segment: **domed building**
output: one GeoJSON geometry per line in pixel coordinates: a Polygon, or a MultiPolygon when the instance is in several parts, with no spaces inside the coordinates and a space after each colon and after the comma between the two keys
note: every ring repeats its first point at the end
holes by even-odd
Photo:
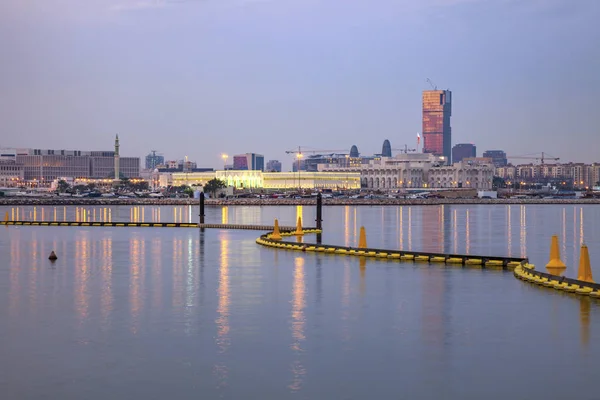
{"type": "Polygon", "coordinates": [[[353,145],[350,150],[349,156],[353,158],[358,158],[359,156],[359,154],[358,149],[356,145],[353,145]]]}

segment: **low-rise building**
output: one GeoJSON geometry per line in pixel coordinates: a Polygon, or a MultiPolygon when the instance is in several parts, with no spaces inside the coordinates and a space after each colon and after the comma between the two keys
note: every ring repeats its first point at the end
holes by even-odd
{"type": "Polygon", "coordinates": [[[228,187],[233,187],[237,189],[266,189],[270,190],[299,188],[306,189],[360,189],[360,174],[347,171],[342,173],[334,172],[271,172],[234,170],[228,171],[197,172],[183,173],[179,172],[167,173],[159,173],[158,181],[160,186],[203,186],[212,179],[216,178],[225,182],[228,187]]]}
{"type": "Polygon", "coordinates": [[[462,162],[449,166],[445,165],[445,158],[428,153],[418,153],[416,154],[400,154],[393,157],[385,157],[357,167],[342,168],[334,165],[320,166],[321,171],[335,172],[342,173],[346,171],[360,173],[361,187],[376,190],[396,190],[406,188],[460,188],[491,189],[494,169],[491,164],[479,162],[462,162]]]}
{"type": "Polygon", "coordinates": [[[8,159],[0,159],[0,187],[14,187],[18,186],[23,182],[24,178],[24,169],[23,165],[16,163],[16,161],[8,159]]]}

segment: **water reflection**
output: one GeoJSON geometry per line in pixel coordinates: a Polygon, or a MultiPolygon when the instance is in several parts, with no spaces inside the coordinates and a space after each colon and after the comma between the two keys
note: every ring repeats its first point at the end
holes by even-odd
{"type": "MultiPolygon", "coordinates": [[[[221,237],[220,246],[220,262],[218,288],[217,291],[218,299],[217,312],[218,316],[215,321],[217,329],[217,334],[216,343],[220,353],[224,353],[228,351],[231,343],[230,336],[229,313],[230,302],[229,259],[229,240],[226,233],[221,237]]],[[[226,386],[229,373],[228,367],[222,362],[216,364],[214,368],[214,372],[217,378],[219,387],[226,386]]]]}
{"type": "Polygon", "coordinates": [[[527,255],[526,251],[527,247],[527,226],[526,206],[522,205],[520,207],[520,257],[526,257],[527,255]]]}
{"type": "Polygon", "coordinates": [[[408,251],[412,251],[412,207],[408,207],[408,251]]]}
{"type": "Polygon", "coordinates": [[[452,219],[453,231],[454,235],[453,236],[453,240],[454,244],[453,253],[457,254],[458,252],[458,233],[457,214],[457,210],[455,209],[452,214],[452,219]]]}
{"type": "Polygon", "coordinates": [[[101,240],[100,245],[101,249],[100,266],[102,280],[102,284],[100,297],[101,307],[101,318],[103,322],[102,325],[104,329],[107,329],[109,325],[109,317],[112,311],[113,307],[112,275],[113,269],[113,260],[112,237],[108,236],[101,240]]]}
{"type": "Polygon", "coordinates": [[[345,205],[344,210],[344,244],[346,247],[350,247],[350,207],[345,205]]]}
{"type": "Polygon", "coordinates": [[[581,207],[580,210],[580,241],[579,246],[583,245],[584,243],[584,214],[583,207],[581,207]]]}
{"type": "Polygon", "coordinates": [[[364,297],[366,290],[366,258],[364,257],[359,257],[360,282],[359,290],[360,292],[361,297],[364,297]]]}
{"type": "Polygon", "coordinates": [[[224,224],[228,224],[228,218],[229,210],[228,206],[223,206],[221,210],[221,223],[224,224]]]}
{"type": "Polygon", "coordinates": [[[468,208],[466,211],[466,215],[465,220],[466,218],[465,227],[466,225],[465,241],[466,243],[465,254],[470,254],[470,211],[468,208]]]}
{"type": "Polygon", "coordinates": [[[75,293],[75,306],[80,325],[88,319],[89,299],[88,283],[89,275],[89,255],[88,251],[89,241],[89,232],[83,231],[79,236],[75,242],[75,281],[74,285],[75,293]]]}
{"type": "Polygon", "coordinates": [[[581,341],[582,345],[587,347],[589,343],[590,335],[590,322],[591,298],[584,296],[579,296],[580,304],[580,321],[581,337],[581,341]]]}
{"type": "Polygon", "coordinates": [[[130,285],[129,283],[130,291],[130,304],[131,326],[131,330],[133,334],[137,334],[139,329],[140,320],[140,313],[143,306],[143,277],[145,261],[145,241],[140,239],[137,235],[130,239],[130,285]]]}
{"type": "Polygon", "coordinates": [[[159,236],[157,236],[152,239],[151,254],[152,265],[151,269],[152,277],[152,282],[153,308],[160,307],[163,301],[163,287],[162,254],[162,247],[163,243],[159,236]]]}
{"type": "Polygon", "coordinates": [[[291,321],[292,340],[291,348],[297,358],[292,364],[291,369],[293,377],[289,389],[293,391],[297,391],[301,389],[302,383],[306,370],[303,366],[299,358],[302,351],[303,353],[302,344],[306,339],[304,330],[305,328],[305,318],[304,314],[306,290],[305,284],[304,257],[296,257],[294,261],[295,266],[294,268],[292,298],[291,321]]]}

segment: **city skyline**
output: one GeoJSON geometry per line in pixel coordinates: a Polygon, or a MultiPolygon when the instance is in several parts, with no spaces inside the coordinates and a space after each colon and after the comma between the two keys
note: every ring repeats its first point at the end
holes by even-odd
{"type": "Polygon", "coordinates": [[[594,46],[600,38],[594,21],[599,14],[598,2],[539,1],[427,0],[419,3],[382,1],[375,7],[364,1],[317,3],[288,0],[279,2],[189,1],[181,3],[125,1],[118,2],[61,0],[59,8],[51,2],[26,4],[12,0],[0,3],[0,48],[7,56],[0,73],[3,96],[0,109],[0,145],[8,147],[109,149],[107,139],[119,133],[122,154],[143,158],[149,151],[149,143],[170,158],[190,157],[200,165],[219,168],[222,153],[237,154],[254,151],[281,162],[288,171],[294,159],[284,152],[302,145],[317,149],[347,148],[356,143],[362,154],[378,154],[383,139],[390,139],[393,148],[416,145],[416,133],[421,131],[421,92],[429,89],[428,77],[441,89],[453,89],[452,143],[475,143],[480,150],[503,149],[510,156],[546,152],[567,161],[600,162],[592,145],[599,132],[593,116],[584,104],[593,104],[600,84],[594,77],[600,64],[594,46]],[[441,47],[437,38],[441,35],[448,38],[441,47]]]}

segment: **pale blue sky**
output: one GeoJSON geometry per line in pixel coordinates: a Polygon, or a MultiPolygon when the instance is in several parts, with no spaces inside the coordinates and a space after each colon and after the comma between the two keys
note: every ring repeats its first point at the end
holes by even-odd
{"type": "Polygon", "coordinates": [[[355,143],[363,155],[381,151],[382,140],[389,139],[394,147],[415,144],[416,132],[421,130],[421,90],[429,88],[428,76],[441,88],[453,90],[453,143],[474,142],[479,151],[501,148],[514,155],[545,151],[566,161],[599,161],[600,39],[600,0],[178,0],[169,1],[87,0],[1,0],[0,7],[0,146],[111,150],[114,133],[119,133],[123,155],[143,156],[154,148],[171,160],[188,156],[202,166],[221,167],[220,153],[260,152],[268,159],[280,159],[289,170],[292,158],[284,152],[299,145],[323,149],[348,149],[355,143]]]}

